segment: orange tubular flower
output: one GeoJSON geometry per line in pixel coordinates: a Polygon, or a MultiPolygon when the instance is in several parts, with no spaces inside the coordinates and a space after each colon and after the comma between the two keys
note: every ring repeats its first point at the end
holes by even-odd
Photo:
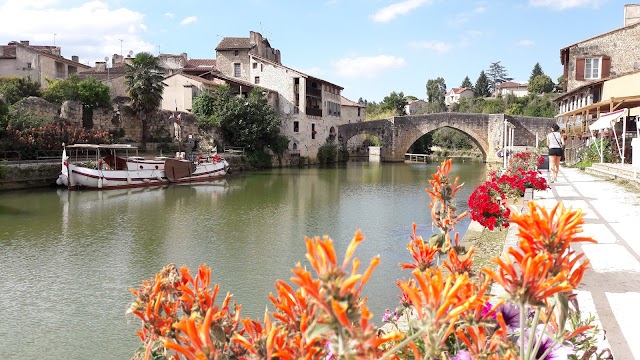
{"type": "Polygon", "coordinates": [[[573,289],[567,278],[565,270],[555,275],[550,272],[552,265],[551,256],[547,253],[533,254],[529,253],[523,254],[516,249],[509,247],[508,254],[511,258],[503,259],[499,257],[492,260],[498,265],[498,273],[488,268],[482,269],[485,273],[503,287],[515,302],[519,304],[544,305],[547,298],[556,293],[569,291],[573,289]]]}
{"type": "Polygon", "coordinates": [[[439,246],[428,244],[430,243],[424,241],[422,237],[417,235],[416,230],[417,226],[414,222],[413,227],[413,234],[407,248],[415,261],[411,263],[401,263],[400,265],[402,269],[420,269],[422,272],[432,266],[436,255],[440,252],[441,248],[439,246]]]}
{"type": "Polygon", "coordinates": [[[455,248],[451,248],[448,253],[448,260],[449,261],[445,260],[444,265],[451,273],[460,274],[465,273],[470,273],[473,263],[472,256],[475,251],[475,248],[471,247],[465,255],[461,257],[458,256],[458,252],[455,248]]]}

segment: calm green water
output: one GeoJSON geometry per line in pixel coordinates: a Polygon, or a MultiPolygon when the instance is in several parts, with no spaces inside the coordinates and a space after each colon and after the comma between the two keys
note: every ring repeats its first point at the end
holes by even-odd
{"type": "MultiPolygon", "coordinates": [[[[201,262],[211,266],[213,281],[221,284],[221,295],[229,290],[243,307],[242,315],[262,319],[275,279],[290,279],[290,270],[299,261],[304,262],[305,247],[302,237],[328,234],[333,237],[340,259],[356,229],[362,229],[366,238],[356,253],[365,267],[376,253],[382,257],[366,292],[377,323],[384,310],[397,306],[396,280],[411,274],[399,270],[398,263],[411,261],[406,246],[413,222],[419,224],[419,233],[428,238],[431,229],[426,188],[436,166],[431,164],[382,164],[355,162],[338,168],[282,169],[234,176],[215,184],[192,186],[173,186],[157,189],[70,192],[63,190],[0,193],[0,359],[129,359],[139,344],[135,331],[140,325],[136,319],[124,315],[133,297],[128,291],[169,263],[196,268],[201,262]]],[[[464,211],[469,194],[484,179],[485,167],[480,163],[455,163],[451,173],[467,183],[458,197],[460,209],[464,211]]],[[[458,230],[463,234],[469,224],[466,218],[458,230]]]]}

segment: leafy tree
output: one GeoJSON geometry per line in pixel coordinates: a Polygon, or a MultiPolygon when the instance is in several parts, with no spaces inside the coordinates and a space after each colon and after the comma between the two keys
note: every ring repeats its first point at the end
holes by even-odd
{"type": "Polygon", "coordinates": [[[239,98],[232,95],[229,87],[220,87],[216,93],[214,105],[215,109],[215,121],[220,123],[222,134],[226,141],[235,145],[244,146],[251,150],[261,150],[267,146],[276,146],[280,132],[280,128],[281,120],[278,115],[268,103],[266,98],[262,91],[258,89],[254,89],[247,98],[239,98]]]}
{"type": "Polygon", "coordinates": [[[470,80],[468,76],[465,76],[465,77],[461,85],[461,88],[467,88],[473,90],[473,85],[470,80]]]}
{"type": "Polygon", "coordinates": [[[490,93],[494,93],[496,90],[498,85],[513,80],[513,78],[508,77],[506,69],[500,64],[500,61],[491,64],[488,71],[487,71],[486,75],[488,79],[490,87],[490,93]]]}
{"type": "Polygon", "coordinates": [[[43,92],[43,98],[48,101],[61,106],[64,101],[70,100],[75,101],[79,101],[79,88],[80,78],[75,74],[63,80],[54,80],[46,79],[48,86],[43,92]]]}
{"type": "Polygon", "coordinates": [[[495,114],[504,113],[506,109],[506,104],[503,98],[499,97],[497,99],[493,100],[488,100],[483,103],[482,108],[482,113],[489,114],[495,114]]]}
{"type": "Polygon", "coordinates": [[[552,118],[556,115],[557,110],[555,106],[551,101],[550,94],[546,94],[543,96],[537,96],[533,94],[528,97],[529,101],[523,110],[523,115],[527,116],[542,117],[552,118]]]}
{"type": "Polygon", "coordinates": [[[471,141],[468,135],[454,128],[444,127],[434,131],[432,137],[432,143],[433,145],[448,149],[471,149],[473,146],[471,141]]]}
{"type": "Polygon", "coordinates": [[[487,97],[491,95],[491,85],[484,71],[481,71],[481,72],[478,78],[474,87],[474,96],[477,97],[487,97]]]}
{"type": "Polygon", "coordinates": [[[142,123],[142,142],[144,145],[149,137],[149,133],[147,117],[151,113],[157,110],[160,106],[162,99],[162,94],[164,89],[163,80],[163,74],[157,58],[148,52],[141,52],[136,55],[131,64],[126,64],[125,77],[125,81],[128,87],[128,94],[131,100],[133,110],[137,113],[142,123]]]}
{"type": "Polygon", "coordinates": [[[557,83],[560,84],[562,84],[564,81],[564,75],[560,75],[557,79],[557,83]]]}
{"type": "Polygon", "coordinates": [[[109,107],[111,104],[111,98],[109,92],[109,87],[93,77],[88,77],[80,82],[78,85],[78,94],[79,100],[83,105],[83,123],[85,127],[89,128],[93,127],[92,117],[93,119],[93,110],[97,107],[109,107]]]}
{"type": "Polygon", "coordinates": [[[529,83],[531,83],[536,77],[540,75],[544,75],[544,73],[539,63],[535,63],[534,68],[533,67],[531,75],[529,79],[529,83]]]}
{"type": "Polygon", "coordinates": [[[41,96],[40,84],[36,81],[32,81],[30,76],[26,77],[8,77],[0,78],[0,94],[4,94],[7,104],[13,104],[22,99],[32,96],[41,96]]]}
{"type": "Polygon", "coordinates": [[[554,88],[554,85],[550,77],[546,75],[539,75],[529,82],[528,87],[528,91],[535,94],[548,93],[552,92],[554,88]]]}
{"type": "Polygon", "coordinates": [[[407,95],[405,98],[408,100],[417,100],[419,99],[415,96],[411,95],[407,95]]]}
{"type": "Polygon", "coordinates": [[[381,104],[382,110],[393,110],[397,116],[406,115],[405,106],[407,105],[407,101],[402,91],[398,93],[394,92],[384,98],[381,104]]]}
{"type": "Polygon", "coordinates": [[[215,113],[215,100],[213,96],[206,92],[202,92],[193,99],[192,112],[196,117],[198,121],[199,126],[206,129],[215,126],[219,126],[219,123],[216,122],[215,113]]]}
{"type": "Polygon", "coordinates": [[[443,102],[446,94],[446,85],[445,80],[441,77],[434,79],[429,79],[426,86],[427,94],[427,101],[430,103],[443,102]]]}

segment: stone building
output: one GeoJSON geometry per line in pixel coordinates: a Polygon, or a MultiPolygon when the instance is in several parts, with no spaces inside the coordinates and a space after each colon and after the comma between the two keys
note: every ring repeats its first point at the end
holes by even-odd
{"type": "Polygon", "coordinates": [[[407,105],[405,107],[405,113],[408,115],[414,115],[419,113],[429,105],[426,101],[419,99],[411,99],[407,101],[407,105]]]}
{"type": "Polygon", "coordinates": [[[319,147],[328,140],[337,139],[337,126],[347,122],[341,115],[341,92],[343,88],[330,82],[306,74],[282,64],[280,51],[272,47],[267,39],[259,33],[251,31],[249,38],[235,37],[224,37],[216,48],[216,68],[222,74],[267,89],[271,98],[270,103],[282,116],[282,133],[290,139],[289,151],[315,160],[319,147]]]}
{"type": "Polygon", "coordinates": [[[225,82],[219,79],[214,78],[211,80],[185,73],[176,73],[169,76],[164,79],[165,87],[163,92],[161,110],[168,110],[185,112],[191,112],[194,98],[203,92],[212,92],[225,82]]]}
{"type": "Polygon", "coordinates": [[[624,23],[622,27],[587,39],[560,49],[560,59],[564,69],[563,94],[554,101],[558,107],[557,119],[571,139],[584,141],[593,134],[587,128],[603,114],[616,110],[625,109],[623,120],[616,125],[618,134],[625,130],[624,137],[632,136],[638,126],[636,120],[640,115],[640,46],[640,4],[631,4],[624,7],[624,23]]]}
{"type": "Polygon", "coordinates": [[[521,83],[508,81],[498,85],[496,91],[496,96],[499,95],[505,97],[512,95],[518,97],[524,97],[529,95],[528,88],[528,83],[521,83]]]}
{"type": "Polygon", "coordinates": [[[459,102],[461,98],[473,98],[473,90],[465,87],[461,88],[453,88],[445,94],[445,105],[450,106],[454,104],[459,102]]]}
{"type": "Polygon", "coordinates": [[[341,95],[341,117],[345,122],[350,123],[361,122],[365,120],[365,106],[358,103],[352,101],[348,99],[341,95]]]}
{"type": "Polygon", "coordinates": [[[15,77],[29,77],[34,81],[39,82],[44,89],[48,86],[45,79],[56,80],[67,79],[69,76],[90,68],[90,66],[80,63],[78,56],[72,56],[70,60],[61,56],[61,48],[57,46],[47,46],[31,45],[29,41],[12,41],[5,45],[0,46],[0,76],[15,77]]]}

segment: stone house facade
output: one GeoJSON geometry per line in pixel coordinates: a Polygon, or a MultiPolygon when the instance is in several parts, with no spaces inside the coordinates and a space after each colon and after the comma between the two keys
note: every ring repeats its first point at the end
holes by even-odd
{"type": "Polygon", "coordinates": [[[203,92],[212,92],[225,82],[219,79],[208,80],[204,78],[184,73],[176,73],[165,78],[163,82],[166,84],[164,88],[162,99],[161,109],[165,110],[187,112],[191,112],[194,98],[203,92]]]}
{"type": "Polygon", "coordinates": [[[501,96],[506,97],[510,95],[513,95],[517,97],[524,97],[529,95],[528,88],[528,83],[520,83],[514,82],[508,81],[510,82],[505,82],[498,85],[496,90],[496,96],[500,95],[501,96]]]}
{"type": "Polygon", "coordinates": [[[341,95],[341,118],[348,123],[361,122],[365,120],[365,106],[358,103],[352,101],[348,99],[341,95]]]}
{"type": "Polygon", "coordinates": [[[405,112],[407,115],[411,115],[418,114],[422,109],[426,108],[428,104],[426,101],[419,99],[413,99],[407,101],[407,105],[405,107],[405,112]]]}
{"type": "MultiPolygon", "coordinates": [[[[272,47],[268,41],[260,33],[250,32],[249,38],[227,37],[223,38],[216,48],[216,68],[223,75],[243,81],[266,90],[270,99],[270,103],[282,116],[281,132],[290,140],[289,152],[315,160],[319,147],[329,140],[338,139],[337,126],[348,121],[341,116],[341,92],[343,88],[335,84],[303,73],[282,64],[280,51],[272,47]]],[[[240,90],[243,95],[247,92],[240,90]]]]}
{"type": "Polygon", "coordinates": [[[452,88],[450,91],[445,94],[445,105],[448,106],[458,102],[462,98],[472,98],[473,96],[473,90],[472,90],[468,88],[452,88]]]}
{"type": "Polygon", "coordinates": [[[640,87],[636,84],[640,76],[640,46],[640,4],[631,4],[624,7],[625,21],[623,27],[595,36],[560,49],[560,59],[564,69],[563,94],[555,100],[559,110],[556,117],[569,133],[587,137],[587,126],[602,114],[621,108],[628,108],[627,116],[640,116],[640,87]]]}
{"type": "Polygon", "coordinates": [[[15,77],[31,77],[32,80],[40,83],[44,89],[48,86],[46,79],[55,80],[61,80],[66,79],[70,76],[79,72],[90,68],[90,66],[80,63],[77,56],[67,59],[61,56],[61,48],[57,46],[42,46],[30,45],[29,41],[13,41],[5,45],[0,46],[0,76],[15,77]]]}

